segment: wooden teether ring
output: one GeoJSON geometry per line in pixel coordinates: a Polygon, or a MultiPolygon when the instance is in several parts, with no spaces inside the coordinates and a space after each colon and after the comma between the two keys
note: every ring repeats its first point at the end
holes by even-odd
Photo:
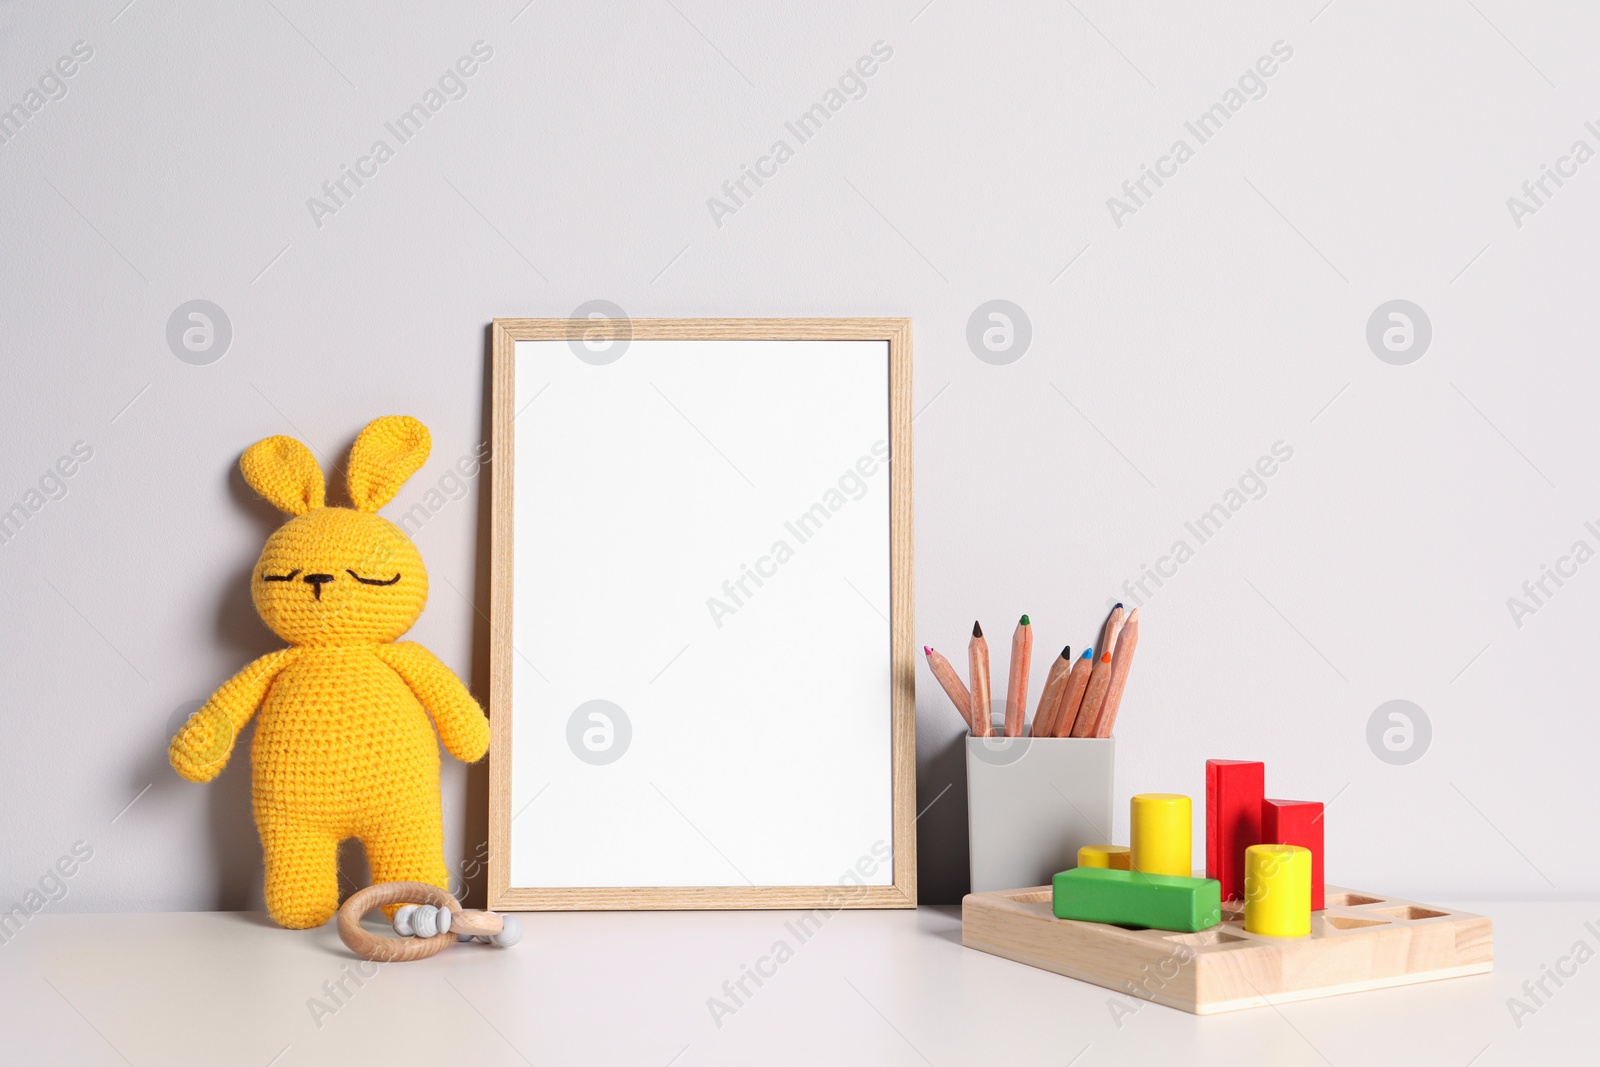
{"type": "Polygon", "coordinates": [[[360,957],[377,962],[403,962],[429,957],[456,943],[460,934],[492,936],[502,933],[502,917],[492,912],[464,911],[452,895],[433,885],[416,882],[388,882],[373,885],[355,893],[340,907],[337,918],[338,933],[344,944],[360,957]],[[392,904],[424,904],[447,910],[451,913],[451,929],[429,938],[406,938],[375,935],[360,926],[361,920],[370,911],[392,904]]]}

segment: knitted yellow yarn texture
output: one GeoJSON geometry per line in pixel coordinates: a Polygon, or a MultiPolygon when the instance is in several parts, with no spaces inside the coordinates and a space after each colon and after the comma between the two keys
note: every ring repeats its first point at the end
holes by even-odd
{"type": "Polygon", "coordinates": [[[411,417],[388,416],[368,424],[351,449],[346,479],[353,508],[324,506],[324,475],[306,445],[285,436],[254,444],[241,458],[241,471],[255,491],[293,517],[269,537],[250,580],[253,601],[262,619],[289,647],[259,658],[221,686],[171,741],[168,759],[180,775],[194,782],[210,781],[225,767],[239,731],[261,710],[252,750],[253,809],[264,852],[266,905],[273,919],[286,928],[318,927],[335,914],[339,901],[337,850],[341,841],[354,837],[363,843],[375,883],[411,879],[447,888],[436,735],[454,758],[473,763],[488,751],[489,727],[481,708],[453,672],[419,644],[399,641],[424,608],[429,583],[419,552],[399,527],[375,514],[425,461],[432,445],[426,427],[411,417]]]}

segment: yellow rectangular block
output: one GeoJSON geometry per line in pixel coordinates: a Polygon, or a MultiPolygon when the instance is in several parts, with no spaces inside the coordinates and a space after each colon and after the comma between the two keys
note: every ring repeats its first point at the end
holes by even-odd
{"type": "Polygon", "coordinates": [[[1087,845],[1080,848],[1078,852],[1078,867],[1121,870],[1126,871],[1131,870],[1131,858],[1130,849],[1125,846],[1103,845],[1087,845]]]}

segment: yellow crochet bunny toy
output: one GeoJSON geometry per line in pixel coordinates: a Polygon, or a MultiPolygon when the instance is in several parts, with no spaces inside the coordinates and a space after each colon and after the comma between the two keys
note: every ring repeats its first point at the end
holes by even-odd
{"type": "Polygon", "coordinates": [[[244,478],[264,498],[294,517],[270,536],[251,578],[252,597],[260,617],[290,646],[257,659],[220,687],[172,740],[168,759],[180,775],[194,782],[210,781],[224,768],[237,737],[259,705],[262,712],[252,749],[253,809],[265,853],[265,902],[273,919],[286,928],[308,928],[324,924],[338,909],[337,848],[350,836],[363,842],[375,882],[420,881],[447,888],[439,778],[439,756],[433,728],[452,756],[473,763],[487,752],[490,728],[480,707],[450,669],[417,643],[395,641],[418,619],[427,597],[427,577],[417,548],[396,525],[374,514],[426,460],[430,450],[429,430],[414,418],[391,416],[374,420],[361,432],[350,453],[346,482],[354,508],[324,507],[324,478],[307,446],[287,437],[272,437],[252,445],[240,459],[244,478]]]}

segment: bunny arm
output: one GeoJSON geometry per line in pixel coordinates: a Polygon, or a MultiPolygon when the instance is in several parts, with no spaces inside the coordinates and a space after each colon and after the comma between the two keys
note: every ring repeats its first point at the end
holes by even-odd
{"type": "Polygon", "coordinates": [[[454,673],[426,648],[415,642],[405,641],[378,646],[378,657],[398,673],[433,718],[438,732],[448,752],[460,761],[471,763],[481,759],[487,751],[490,737],[489,725],[481,707],[454,673]]]}
{"type": "Polygon", "coordinates": [[[264,700],[276,677],[294,658],[297,649],[286,648],[254,660],[216,690],[172,740],[169,747],[169,762],[180,775],[193,782],[206,782],[215,778],[228,761],[237,736],[264,700]]]}

